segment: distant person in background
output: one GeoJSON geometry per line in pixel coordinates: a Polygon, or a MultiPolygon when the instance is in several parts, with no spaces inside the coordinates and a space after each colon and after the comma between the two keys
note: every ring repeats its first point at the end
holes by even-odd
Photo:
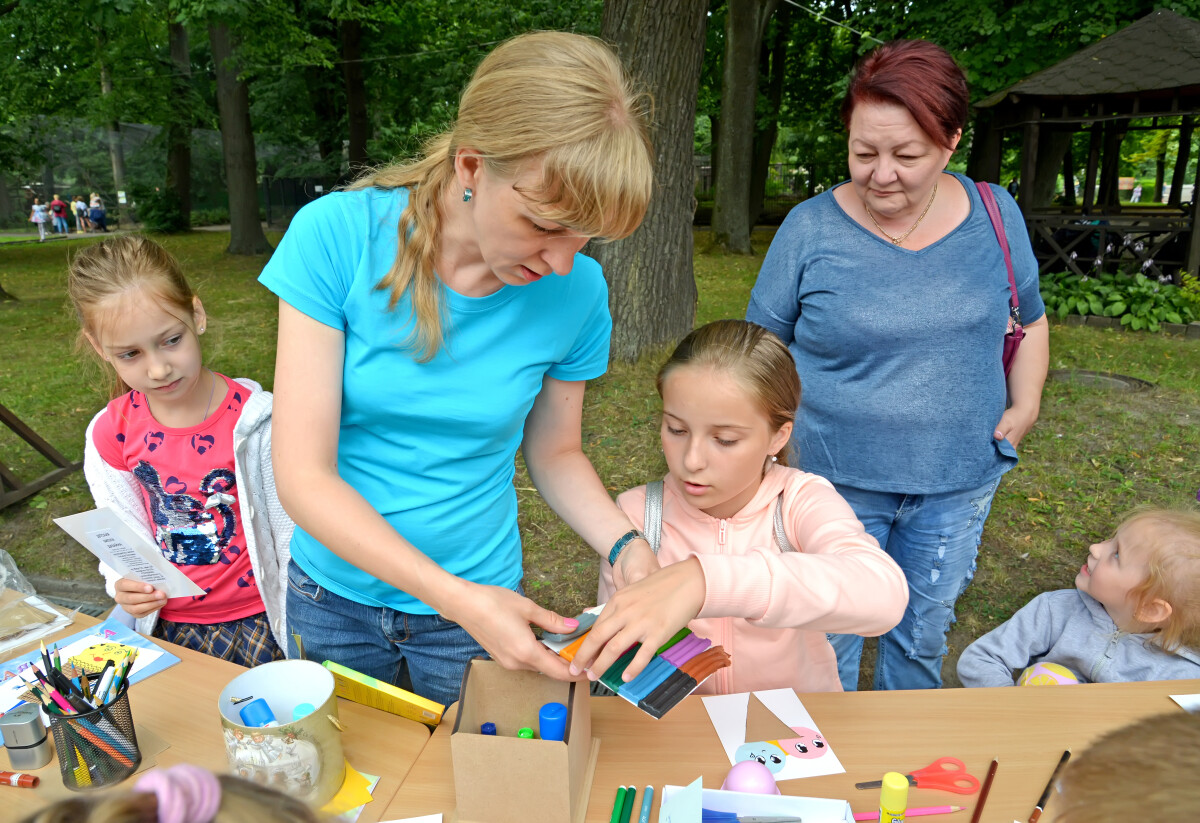
{"type": "Polygon", "coordinates": [[[1133,203],[1139,202],[1143,191],[1142,185],[1139,183],[1136,184],[1131,193],[1130,202],[1133,203]]]}
{"type": "Polygon", "coordinates": [[[39,199],[35,197],[31,209],[29,221],[36,225],[39,233],[39,242],[44,242],[45,238],[45,224],[48,220],[48,216],[46,206],[40,203],[39,199]]]}
{"type": "Polygon", "coordinates": [[[87,216],[87,205],[81,197],[73,194],[70,206],[75,217],[76,229],[77,233],[83,234],[90,226],[87,216]]]}
{"type": "Polygon", "coordinates": [[[106,212],[102,200],[97,193],[92,192],[90,196],[90,204],[88,216],[92,226],[106,232],[108,231],[106,221],[106,212]]]}
{"type": "Polygon", "coordinates": [[[1012,178],[1008,184],[1006,189],[1013,198],[1017,198],[1019,187],[1019,183],[1016,178],[1012,178]]]}
{"type": "Polygon", "coordinates": [[[69,234],[69,226],[67,221],[68,209],[67,203],[60,198],[57,194],[54,194],[50,206],[50,210],[53,221],[53,231],[56,233],[69,234]]]}

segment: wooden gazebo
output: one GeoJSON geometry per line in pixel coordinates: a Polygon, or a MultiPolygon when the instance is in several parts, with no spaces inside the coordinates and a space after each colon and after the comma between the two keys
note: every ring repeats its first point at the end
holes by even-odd
{"type": "Polygon", "coordinates": [[[1041,271],[1069,269],[1082,274],[1101,264],[1121,262],[1138,266],[1149,275],[1161,276],[1164,270],[1200,270],[1200,210],[1200,180],[1194,181],[1192,203],[1184,203],[1181,195],[1191,150],[1195,117],[1200,113],[1200,22],[1160,9],[1075,54],[978,103],[989,124],[976,138],[982,140],[974,171],[979,178],[999,182],[1003,135],[1018,132],[1022,143],[1018,199],[1038,253],[1041,271]],[[1118,165],[1121,143],[1128,131],[1170,129],[1180,132],[1169,202],[1121,205],[1118,195],[1118,165]],[[1075,171],[1071,148],[1075,134],[1087,132],[1089,147],[1083,185],[1078,202],[1074,190],[1075,171]],[[1059,171],[1066,183],[1061,204],[1052,203],[1059,171]]]}

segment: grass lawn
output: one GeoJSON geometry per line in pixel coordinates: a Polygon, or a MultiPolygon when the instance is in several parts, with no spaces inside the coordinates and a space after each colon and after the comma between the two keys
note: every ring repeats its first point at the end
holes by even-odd
{"type": "MultiPolygon", "coordinates": [[[[1127,394],[1059,380],[1047,383],[1040,422],[1022,445],[1022,462],[1000,486],[984,536],[975,582],[960,601],[947,682],[958,650],[1042,591],[1070,586],[1090,542],[1110,535],[1125,513],[1138,504],[1181,505],[1193,500],[1200,485],[1200,340],[1054,324],[1051,328],[1051,368],[1118,372],[1155,383],[1152,390],[1127,394]]],[[[1,304],[0,400],[71,459],[80,459],[87,420],[105,403],[95,365],[74,353],[75,324],[63,296],[67,254],[96,238],[79,238],[53,244],[0,247],[0,283],[20,301],[1,304]]],[[[209,312],[209,332],[204,338],[207,363],[226,374],[252,377],[271,387],[274,357],[275,299],[254,281],[265,259],[227,257],[225,233],[194,232],[162,241],[179,259],[209,312]]],[[[585,449],[614,494],[666,471],[658,446],[658,400],[652,378],[666,352],[652,352],[635,365],[617,364],[588,390],[584,424],[585,449]]],[[[572,615],[595,600],[597,559],[541,501],[525,474],[517,474],[526,557],[526,589],[535,601],[572,615]]],[[[27,573],[98,578],[92,558],[56,528],[50,518],[86,509],[92,504],[81,473],[31,499],[0,512],[0,543],[27,573]]],[[[755,233],[756,257],[697,254],[698,324],[723,317],[741,317],[772,231],[755,233]]],[[[0,460],[24,480],[39,476],[50,467],[6,430],[0,430],[0,460]]]]}

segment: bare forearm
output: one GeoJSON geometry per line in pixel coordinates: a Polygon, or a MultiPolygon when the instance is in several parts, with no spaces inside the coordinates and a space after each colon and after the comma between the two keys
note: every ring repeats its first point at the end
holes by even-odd
{"type": "Polygon", "coordinates": [[[1022,409],[1035,420],[1040,412],[1040,403],[1049,363],[1049,343],[1048,324],[1044,316],[1025,328],[1025,337],[1018,350],[1008,378],[1008,388],[1013,407],[1022,409]]]}
{"type": "Polygon", "coordinates": [[[628,518],[616,505],[603,485],[586,455],[578,450],[540,459],[526,453],[530,476],[539,492],[554,511],[602,557],[607,559],[609,551],[617,539],[633,527],[628,518]]]}

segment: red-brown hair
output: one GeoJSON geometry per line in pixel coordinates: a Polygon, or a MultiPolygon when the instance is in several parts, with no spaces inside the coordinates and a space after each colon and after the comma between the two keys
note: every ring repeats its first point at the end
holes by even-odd
{"type": "Polygon", "coordinates": [[[954,135],[967,123],[969,96],[965,75],[948,52],[936,44],[922,40],[894,40],[880,46],[862,58],[856,67],[841,107],[841,117],[848,131],[853,110],[860,103],[890,103],[906,108],[924,132],[934,141],[945,148],[954,148],[954,135]]]}

